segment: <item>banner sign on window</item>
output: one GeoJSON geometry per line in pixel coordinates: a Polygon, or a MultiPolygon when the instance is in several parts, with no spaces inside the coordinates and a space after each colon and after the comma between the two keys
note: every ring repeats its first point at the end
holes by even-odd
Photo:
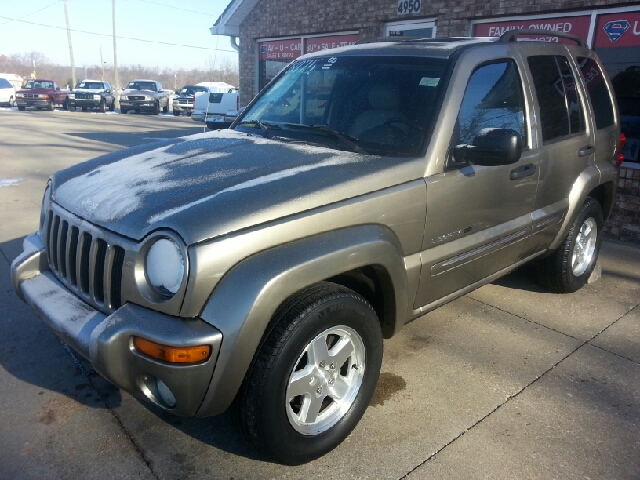
{"type": "Polygon", "coordinates": [[[300,38],[292,39],[274,41],[262,42],[259,43],[259,56],[260,60],[294,60],[302,55],[302,42],[300,38]]]}
{"type": "Polygon", "coordinates": [[[523,36],[523,38],[527,38],[552,42],[558,42],[570,44],[576,44],[570,40],[552,36],[552,32],[559,32],[569,34],[580,37],[586,41],[588,36],[591,19],[590,15],[579,16],[552,17],[493,22],[477,24],[473,25],[473,36],[478,37],[498,37],[510,30],[519,29],[527,29],[548,30],[551,35],[538,37],[534,36],[523,36]]]}
{"type": "Polygon", "coordinates": [[[313,38],[307,38],[305,41],[305,53],[311,53],[327,49],[336,48],[355,44],[359,39],[359,35],[355,34],[356,35],[347,35],[329,36],[313,38]]]}
{"type": "Polygon", "coordinates": [[[628,12],[598,15],[595,39],[594,48],[600,48],[621,47],[640,46],[640,12],[628,12]]]}

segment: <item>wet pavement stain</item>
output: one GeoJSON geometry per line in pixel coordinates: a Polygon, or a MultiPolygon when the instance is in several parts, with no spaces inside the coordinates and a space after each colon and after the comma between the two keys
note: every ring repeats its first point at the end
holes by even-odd
{"type": "Polygon", "coordinates": [[[48,425],[52,424],[55,420],[55,414],[53,410],[48,410],[39,418],[39,422],[44,423],[42,424],[48,425]]]}
{"type": "Polygon", "coordinates": [[[401,376],[388,372],[384,372],[380,374],[377,386],[369,406],[374,406],[383,405],[385,401],[389,400],[393,395],[405,389],[406,387],[406,382],[401,376]]]}

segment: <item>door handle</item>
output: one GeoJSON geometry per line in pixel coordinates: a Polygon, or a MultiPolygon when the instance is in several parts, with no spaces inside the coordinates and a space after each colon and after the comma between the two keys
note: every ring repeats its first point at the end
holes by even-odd
{"type": "Polygon", "coordinates": [[[530,176],[534,175],[537,169],[535,164],[527,164],[516,168],[510,172],[510,180],[516,180],[530,176]]]}
{"type": "Polygon", "coordinates": [[[579,149],[579,156],[582,157],[590,155],[595,152],[595,147],[592,145],[587,145],[579,149]]]}

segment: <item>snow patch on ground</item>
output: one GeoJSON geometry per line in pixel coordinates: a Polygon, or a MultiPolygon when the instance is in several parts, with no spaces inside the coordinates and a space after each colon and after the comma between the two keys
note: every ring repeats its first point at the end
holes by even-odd
{"type": "Polygon", "coordinates": [[[15,178],[13,179],[0,179],[0,187],[12,186],[24,181],[26,179],[20,178],[15,178]]]}

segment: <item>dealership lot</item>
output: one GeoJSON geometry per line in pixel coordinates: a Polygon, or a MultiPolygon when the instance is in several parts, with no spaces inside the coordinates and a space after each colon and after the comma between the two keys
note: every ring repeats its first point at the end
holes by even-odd
{"type": "Polygon", "coordinates": [[[0,110],[0,330],[0,478],[317,478],[639,478],[640,468],[640,247],[605,241],[601,258],[602,278],[573,295],[550,294],[532,282],[527,272],[522,270],[455,301],[411,323],[386,344],[383,371],[374,400],[356,430],[339,448],[317,461],[298,467],[284,467],[259,459],[235,431],[227,415],[205,419],[172,417],[115,389],[91,371],[91,366],[63,346],[15,295],[9,276],[9,263],[20,252],[22,239],[37,228],[41,198],[48,176],[56,170],[120,148],[204,131],[187,117],[0,110]]]}

